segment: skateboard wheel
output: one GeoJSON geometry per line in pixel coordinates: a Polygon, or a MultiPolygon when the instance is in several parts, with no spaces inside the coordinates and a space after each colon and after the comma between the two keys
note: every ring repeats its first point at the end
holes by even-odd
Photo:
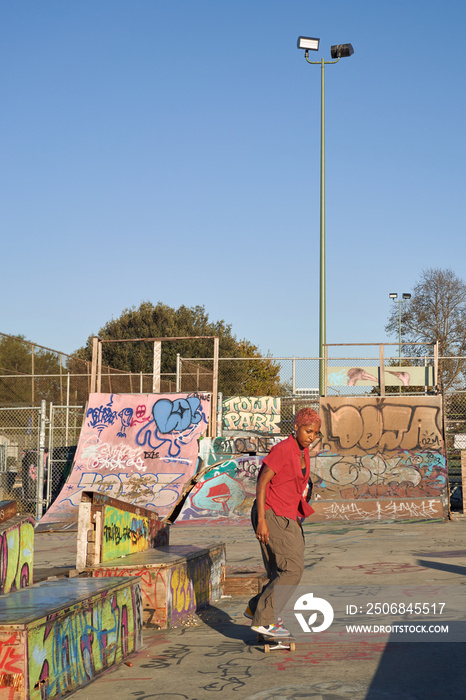
{"type": "Polygon", "coordinates": [[[269,653],[270,651],[270,646],[269,644],[265,644],[264,647],[264,651],[265,653],[269,653]]]}
{"type": "Polygon", "coordinates": [[[294,642],[290,642],[290,651],[294,652],[296,647],[294,642]]]}

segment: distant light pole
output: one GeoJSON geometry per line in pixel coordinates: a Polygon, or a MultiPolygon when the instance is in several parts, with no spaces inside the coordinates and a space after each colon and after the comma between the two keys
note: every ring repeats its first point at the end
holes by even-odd
{"type": "Polygon", "coordinates": [[[319,325],[319,385],[320,395],[324,394],[325,381],[324,372],[324,347],[326,343],[326,300],[325,259],[325,91],[324,68],[325,64],[337,63],[341,57],[348,57],[355,53],[351,44],[331,45],[331,53],[332,61],[324,61],[323,57],[320,61],[309,61],[309,50],[318,51],[320,39],[300,36],[298,40],[298,48],[303,49],[306,61],[310,64],[321,65],[321,148],[320,171],[320,302],[319,325]]]}
{"type": "Polygon", "coordinates": [[[403,293],[402,298],[398,300],[398,293],[390,293],[389,298],[395,303],[399,304],[399,366],[401,366],[401,306],[406,302],[411,299],[411,293],[403,293]]]}

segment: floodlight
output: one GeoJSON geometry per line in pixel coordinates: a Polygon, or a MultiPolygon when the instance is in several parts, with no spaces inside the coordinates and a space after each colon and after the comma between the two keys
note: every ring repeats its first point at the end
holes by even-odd
{"type": "Polygon", "coordinates": [[[342,57],[347,57],[351,56],[354,52],[354,50],[351,44],[342,44],[336,45],[331,46],[331,55],[332,59],[338,59],[342,57]]]}
{"type": "Polygon", "coordinates": [[[411,294],[409,293],[404,293],[403,292],[402,297],[405,300],[409,300],[411,298],[411,294]]]}
{"type": "Polygon", "coordinates": [[[389,299],[390,298],[394,300],[397,299],[398,296],[397,293],[390,293],[389,295],[389,299]]]}
{"type": "Polygon", "coordinates": [[[320,38],[315,38],[299,36],[297,44],[298,48],[306,50],[313,50],[318,51],[319,47],[320,38]]]}

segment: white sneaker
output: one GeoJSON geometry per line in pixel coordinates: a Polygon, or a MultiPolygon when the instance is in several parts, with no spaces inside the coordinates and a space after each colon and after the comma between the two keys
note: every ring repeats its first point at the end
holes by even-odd
{"type": "Polygon", "coordinates": [[[274,624],[266,626],[251,626],[251,629],[256,632],[265,636],[276,637],[286,637],[291,636],[289,631],[281,625],[272,625],[274,624]]]}

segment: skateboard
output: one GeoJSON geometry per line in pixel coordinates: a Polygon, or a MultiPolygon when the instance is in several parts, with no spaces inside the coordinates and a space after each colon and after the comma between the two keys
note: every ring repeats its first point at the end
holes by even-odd
{"type": "Polygon", "coordinates": [[[257,636],[257,642],[264,645],[264,653],[269,653],[274,650],[279,649],[285,649],[294,652],[296,647],[295,639],[291,636],[285,637],[276,637],[265,635],[258,633],[257,636]]]}

